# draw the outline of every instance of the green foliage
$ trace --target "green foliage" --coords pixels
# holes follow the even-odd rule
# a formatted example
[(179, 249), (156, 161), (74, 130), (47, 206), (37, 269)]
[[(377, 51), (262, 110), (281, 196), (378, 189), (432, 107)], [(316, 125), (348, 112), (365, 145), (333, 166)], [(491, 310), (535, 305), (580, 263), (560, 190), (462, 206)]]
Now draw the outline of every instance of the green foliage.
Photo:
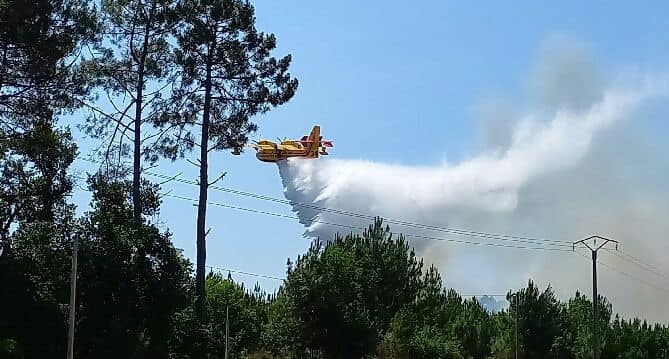
[(13, 133), (8, 141), (3, 142), (0, 154), (0, 283), (11, 290), (0, 291), (0, 307), (12, 309), (3, 310), (0, 319), (0, 339), (5, 340), (12, 355), (19, 353), (26, 358), (52, 357), (64, 350), (65, 330), (63, 312), (60, 305), (67, 299), (67, 274), (69, 270), (69, 243), (67, 236), (73, 225), (73, 207), (65, 202), (72, 188), (72, 182), (66, 171), (74, 157), (75, 147), (68, 132), (54, 129), (50, 121), (36, 121), (19, 134)]
[(3, 256), (11, 247), (10, 231), (21, 224), (43, 221), (58, 222), (71, 211), (71, 206), (66, 205), (63, 199), (71, 189), (71, 183), (66, 170), (76, 154), (69, 132), (55, 129), (56, 115), (77, 107), (77, 98), (85, 96), (88, 90), (88, 84), (80, 73), (75, 53), (82, 43), (93, 38), (95, 31), (95, 16), (87, 2), (79, 0), (33, 1), (11, 0), (5, 2), (0, 9), (0, 243)]
[[(170, 34), (177, 25), (180, 20), (176, 13), (177, 1), (171, 0), (102, 0), (100, 14), (102, 31), (104, 36), (90, 47), (91, 57), (83, 66), (90, 80), (100, 91), (97, 95), (104, 98), (102, 102), (98, 97), (86, 105), (90, 115), (80, 127), (90, 136), (104, 142), (96, 150), (106, 161), (115, 164), (108, 169), (116, 175), (121, 174), (118, 161), (127, 154), (142, 156), (153, 163), (158, 159), (153, 147), (155, 140), (160, 140), (164, 133), (154, 133), (148, 128), (143, 128), (151, 114), (156, 110), (154, 106), (162, 97), (169, 94), (168, 85), (175, 66), (170, 41)], [(132, 170), (139, 171), (139, 167)]]
[(288, 337), (288, 345), (298, 348), (303, 347), (320, 350), (329, 358), (341, 358), (360, 357), (373, 353), (380, 339), (387, 329), (394, 314), (415, 297), (419, 289), (422, 264), (401, 237), (394, 239), (388, 228), (378, 221), (361, 235), (351, 235), (339, 237), (324, 245), (317, 241), (306, 254), (298, 259), (295, 267), (289, 274), (281, 294), (286, 296), (286, 307), (299, 321), (298, 337)]
[[(77, 355), (96, 357), (199, 358), (224, 358), (226, 316), (229, 320), (229, 358), (455, 358), (513, 358), (515, 354), (515, 324), (518, 317), (519, 357), (589, 358), (591, 303), (579, 293), (564, 304), (556, 300), (550, 288), (541, 291), (530, 281), (526, 289), (507, 295), (511, 305), (508, 311), (490, 315), (475, 299), (464, 299), (453, 290), (443, 290), (439, 272), (433, 266), (425, 270), (401, 237), (394, 240), (388, 228), (377, 222), (361, 235), (349, 235), (325, 244), (317, 243), (289, 269), (288, 279), (276, 294), (267, 296), (257, 288), (251, 291), (221, 275), (210, 273), (207, 279), (207, 323), (196, 321), (193, 308), (193, 283), (188, 273), (190, 267), (171, 246), (168, 236), (149, 225), (135, 226), (129, 194), (130, 182), (110, 182), (96, 176), (90, 183), (94, 193), (93, 211), (72, 226), (54, 226), (41, 222), (22, 227), (13, 236), (16, 244), (11, 253), (0, 260), (2, 283), (22, 290), (0, 293), (0, 305), (15, 308), (0, 319), (0, 350), (17, 358), (36, 358), (63, 355), (69, 256), (73, 235), (80, 239), (80, 258)], [(669, 345), (668, 327), (617, 318), (610, 322), (611, 305), (601, 297), (602, 358), (666, 358)]]
[(295, 303), (286, 295), (284, 289), (280, 288), (277, 294), (271, 298), (268, 304), (267, 315), (267, 322), (264, 327), (262, 341), (264, 346), (269, 352), (278, 357), (287, 358), (291, 357), (291, 354), (302, 353), (306, 350), (305, 340), (302, 336), (305, 330), (301, 320), (292, 313), (297, 312), (297, 308), (294, 307)]
[[(65, 351), (66, 330), (64, 313), (59, 309), (61, 301), (53, 299), (58, 296), (59, 283), (51, 282), (59, 274), (53, 275), (45, 264), (23, 257), (6, 254), (0, 257), (0, 280), (4, 288), (9, 289), (0, 291), (0, 307), (4, 309), (0, 313), (0, 339), (6, 346), (6, 351), (10, 354), (20, 358), (40, 358), (61, 356)], [(45, 278), (49, 278), (49, 283), (37, 282)]]
[[(134, 221), (129, 182), (107, 182), (100, 176), (91, 179), (91, 189), (93, 193), (93, 210), (82, 219), (75, 234), (80, 241), (79, 260), (81, 269), (78, 282), (80, 303), (77, 314), (79, 319), (78, 354), (84, 357), (143, 357), (162, 358), (170, 352), (168, 344), (173, 328), (172, 315), (188, 304), (187, 290), (190, 284), (188, 263), (172, 245), (169, 233), (162, 233), (153, 225), (136, 225)], [(144, 188), (144, 209), (148, 214), (157, 211), (157, 203), (147, 199), (155, 198), (154, 189), (148, 186)]]
[(91, 189), (94, 193), (93, 210), (77, 222), (71, 216), (59, 223), (44, 221), (22, 222), (12, 236), (12, 249), (0, 258), (0, 281), (16, 290), (1, 292), (0, 305), (15, 310), (4, 312), (0, 320), (0, 338), (11, 338), (22, 349), (25, 359), (64, 356), (71, 253), (74, 237), (79, 240), (79, 266), (77, 308), (77, 354), (86, 357), (132, 357), (163, 358), (170, 352), (169, 341), (173, 333), (173, 314), (188, 304), (187, 290), (190, 283), (188, 264), (170, 242), (168, 233), (161, 233), (152, 225), (137, 226), (132, 219), (128, 183), (109, 183), (98, 177), (91, 180)]
[[(585, 358), (593, 356), (592, 349), (593, 341), (592, 330), (593, 324), (592, 301), (577, 291), (575, 296), (568, 301), (565, 306), (564, 329), (564, 337), (562, 346), (567, 350), (568, 346), (572, 356), (579, 358)], [(605, 298), (600, 296), (598, 302), (598, 330), (600, 341), (600, 353), (602, 348), (607, 346), (608, 338), (609, 333), (607, 329), (611, 319), (612, 307)]]
[(23, 352), (16, 341), (11, 339), (0, 340), (0, 357), (8, 359), (18, 359), (24, 356)]
[(0, 8), (0, 132), (0, 134), (21, 132), (30, 129), (30, 120), (50, 118), (52, 113), (71, 109), (77, 106), (75, 99), (87, 93), (88, 87), (84, 77), (80, 76), (74, 55), (82, 42), (91, 40), (94, 36), (97, 28), (94, 14), (88, 2), (84, 0), (6, 0)]
[(387, 357), (461, 358), (486, 358), (490, 353), (490, 343), (494, 332), (489, 314), (483, 308), (475, 299), (463, 300), (454, 290), (444, 291), (441, 286), (441, 279), (436, 269), (432, 268), (426, 273), (423, 283), (423, 289), (414, 302), (408, 305), (395, 316), (391, 329), (387, 333), (381, 346), (380, 351), (392, 348), (392, 354), (386, 354)]
[(509, 357), (516, 351), (515, 340), (516, 326), (518, 335), (518, 354), (525, 358), (544, 357), (542, 358), (557, 357), (556, 350), (553, 345), (563, 332), (562, 324), (563, 308), (556, 298), (550, 286), (542, 291), (530, 280), (527, 287), (516, 293), (508, 293), (507, 298), (510, 304), (509, 311), (499, 314), (496, 319), (499, 330), (492, 348), (497, 357)]
[(211, 332), (214, 336), (213, 341), (219, 344), (213, 354), (219, 354), (222, 358), (224, 351), (224, 346), (219, 345), (225, 343), (225, 333), (226, 311), (229, 322), (229, 351), (233, 353), (232, 358), (241, 357), (237, 353), (243, 354), (259, 350), (261, 346), (260, 339), (263, 325), (266, 321), (266, 313), (265, 299), (263, 293), (249, 293), (241, 286), (228, 279), (224, 279), (218, 274), (210, 274), (206, 281), (209, 322), (212, 328)]
[(487, 358), (491, 351), (490, 346), (492, 339), (496, 333), (493, 327), (490, 314), (483, 308), (479, 302), (474, 299), (469, 299), (462, 302), (462, 310), (457, 316), (452, 326), (452, 330), (456, 337), (461, 349), (461, 353), (467, 358)]
[(55, 129), (50, 121), (40, 121), (34, 123), (30, 130), (20, 135), (13, 136), (2, 144), (0, 155), (0, 240), (3, 250), (9, 250), (11, 246), (10, 229), (20, 223), (29, 223), (43, 221), (56, 224), (61, 223), (72, 214), (72, 206), (65, 203), (65, 199), (72, 189), (72, 182), (66, 170), (74, 159), (76, 149), (69, 132)]
[(615, 358), (669, 358), (669, 329), (665, 326), (648, 324), (637, 319), (629, 320), (623, 320), (617, 316), (610, 325), (607, 343), (602, 352), (602, 357)]
[(224, 358), (225, 349), (226, 317), (229, 321), (228, 332), (229, 332), (228, 345), (229, 358), (245, 358), (250, 352), (260, 355), (263, 348), (261, 338), (267, 315), (268, 306), (267, 301), (267, 296), (258, 289), (250, 292), (230, 279), (225, 279), (219, 274), (210, 273), (206, 279), (208, 323), (201, 324), (197, 322), (192, 307), (186, 309), (176, 315), (177, 321), (177, 332), (173, 346), (173, 353), (176, 358), (196, 358), (208, 355), (212, 358)]
[(259, 351), (261, 352), (256, 352), (248, 355), (246, 359), (278, 359), (281, 357), (277, 357), (267, 351)]
[(255, 24), (254, 8), (249, 2), (240, 0), (196, 0), (184, 2), (179, 10), (183, 20), (183, 26), (177, 29), (176, 36), (178, 44), (175, 54), (175, 61), (180, 73), (173, 95), (163, 103), (164, 111), (154, 118), (156, 125), (178, 129), (174, 137), (164, 137), (160, 146), (163, 156), (174, 159), (193, 148), (196, 142), (193, 131), (199, 131), (202, 123), (209, 123), (207, 141), (213, 142), (210, 147), (207, 142), (199, 145), (218, 150), (243, 147), (248, 140), (247, 135), (255, 131), (257, 127), (251, 120), (253, 116), (267, 112), (273, 107), (286, 103), (293, 97), (298, 85), (297, 79), (292, 78), (288, 70), (291, 60), (290, 55), (278, 59), (270, 55), (277, 45), (274, 34), (266, 34), (257, 30)]

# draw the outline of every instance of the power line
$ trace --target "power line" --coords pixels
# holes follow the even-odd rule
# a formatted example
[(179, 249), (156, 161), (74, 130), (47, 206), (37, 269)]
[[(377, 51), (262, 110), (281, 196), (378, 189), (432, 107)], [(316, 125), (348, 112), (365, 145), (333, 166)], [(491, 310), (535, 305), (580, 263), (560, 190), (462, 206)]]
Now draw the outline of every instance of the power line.
[[(440, 227), (384, 218), (388, 222), (421, 229), (445, 232), (458, 235), (479, 237), (494, 240), (506, 240), (514, 242), (529, 243), (525, 240), (547, 241), (541, 245), (561, 247), (570, 242), (527, 237), (486, 233), (484, 232), (468, 231), (445, 227)], [(215, 190), (232, 194), (280, 203), (287, 204), (365, 219), (372, 219), (376, 217), (361, 214), (296, 202), (258, 194), (217, 186), (210, 186)], [(559, 248), (531, 247), (468, 241), (410, 234), (403, 234), (407, 237), (432, 240), (439, 240), (463, 244), (482, 245), (497, 247), (544, 250), (561, 250)], [(619, 254), (614, 252), (615, 255), (646, 270), (669, 280), (669, 276), (656, 267), (643, 262), (637, 258), (625, 253)], [(221, 207), (277, 217), (300, 220), (299, 217), (285, 215), (269, 212), (217, 203), (210, 202), (210, 204)], [(367, 228), (311, 219), (306, 221), (356, 230), (363, 230)], [(146, 171), (145, 173), (159, 178), (170, 179), (186, 184), (197, 185), (196, 182)], [(189, 198), (171, 195), (166, 195), (179, 199), (195, 201)]]
[[(527, 237), (467, 230), (423, 224), (403, 220), (381, 217), (386, 223), (399, 225), (412, 228), (441, 232), (463, 236), (475, 237), (494, 240), (528, 244), (535, 245), (535, 242), (545, 242), (540, 244), (542, 245), (567, 248), (571, 248), (571, 242), (532, 237)], [(208, 187), (217, 191), (267, 201), (305, 208), (368, 220), (374, 220), (376, 216), (320, 206), (314, 204), (302, 203), (245, 191), (219, 186), (212, 185)], [(176, 176), (170, 176), (150, 171), (143, 171), (144, 174), (170, 181), (174, 181), (190, 185), (198, 186), (199, 185), (196, 181), (179, 178)], [(101, 164), (98, 162), (87, 159), (81, 159), (90, 163)]]
[[(442, 241), (462, 244), (509, 248), (522, 249), (551, 251), (572, 252), (571, 249), (544, 247), (535, 246), (535, 247), (483, 242), (470, 241), (439, 237), (401, 233), (405, 237), (421, 239)], [(295, 220), (301, 220), (299, 217), (249, 208), (230, 205), (209, 201), (208, 204), (220, 207), (257, 214), (259, 214), (281, 218)], [(350, 229), (358, 231), (367, 229), (366, 227), (362, 227), (332, 222), (329, 222), (316, 219), (309, 219), (304, 221)], [(170, 194), (165, 194), (165, 196), (182, 200), (190, 201), (195, 203), (199, 201), (192, 198)]]
[[(617, 273), (625, 276), (636, 281), (643, 283), (648, 286), (663, 292), (669, 293), (669, 289), (664, 288), (653, 284), (641, 278), (628, 273), (618, 269), (600, 260), (598, 262), (603, 266)], [(589, 261), (591, 260), (589, 257), (578, 252), (574, 252), (578, 255), (584, 258)]]
[(207, 265), (206, 267), (212, 269), (234, 273), (255, 277), (269, 279), (282, 281), (286, 279), (284, 278), (268, 275), (255, 273), (238, 270), (229, 268), (214, 266)]
[(657, 286), (641, 278), (632, 275), (626, 272), (620, 270), (610, 265), (600, 261), (600, 262), (603, 266), (628, 277), (635, 280), (640, 281), (645, 284), (656, 289), (664, 292), (669, 293), (669, 289)]
[(669, 281), (669, 276), (659, 268), (643, 261), (629, 254), (621, 252), (621, 253), (614, 251), (606, 250), (612, 253), (619, 258), (628, 262), (636, 265), (647, 271), (663, 278)]
[[(283, 281), (287, 278), (278, 277), (269, 275), (243, 271), (224, 267), (214, 266), (207, 265), (206, 267), (214, 270), (227, 272), (234, 273), (260, 278), (276, 280)], [(479, 298), (487, 296), (488, 297), (506, 297), (506, 294), (489, 294), (485, 293), (477, 294), (469, 294), (471, 293), (462, 294), (458, 293), (459, 296), (464, 297), (475, 297)]]
[[(494, 247), (535, 250), (570, 252), (566, 245), (560, 248), (552, 248), (560, 245), (553, 243), (548, 243), (538, 244), (532, 242), (528, 243), (537, 246), (527, 246), (482, 242), (462, 240), (450, 238), (446, 238), (422, 235), (402, 233), (405, 237), (420, 239), (443, 241), (462, 244), (479, 245)], [(258, 214), (288, 219), (301, 221), (300, 217), (281, 214), (249, 208), (229, 205), (210, 201), (208, 204), (221, 207)], [(368, 229), (365, 227), (355, 226), (331, 222), (324, 221), (316, 219), (309, 219), (304, 221), (339, 227), (358, 231)], [(176, 195), (168, 194), (164, 194), (164, 196), (190, 201), (197, 203), (197, 199)], [(487, 239), (505, 241), (510, 241), (515, 242), (520, 240), (510, 239), (511, 238), (504, 239), (496, 237), (481, 237)], [(554, 246), (552, 247), (541, 247), (541, 245), (546, 246)], [(368, 216), (370, 219), (376, 217)], [(523, 244), (528, 242), (521, 241)], [(145, 173), (149, 174), (146, 170)]]
[[(484, 238), (498, 240), (504, 240), (523, 243), (544, 242), (548, 245), (571, 247), (571, 242), (532, 237), (528, 237), (484, 232), (460, 229), (424, 224), (396, 219), (382, 217), (385, 222), (414, 228), (442, 232), (459, 235)], [(363, 219), (372, 220), (378, 216), (376, 216), (320, 206), (313, 204), (297, 202), (293, 201), (230, 188), (212, 185), (208, 188), (218, 191), (241, 196), (299, 207)], [(191, 185), (198, 185), (196, 181), (188, 180), (165, 175), (148, 171), (143, 172), (147, 174), (159, 178), (178, 182)]]
[[(507, 241), (534, 245), (533, 241), (546, 242), (541, 245), (567, 248), (571, 242), (538, 238), (498, 234), (421, 224), (407, 221), (384, 218), (387, 223), (394, 224), (420, 229), (443, 232), (458, 235), (483, 238), (492, 240)], [(288, 200), (230, 188), (217, 186), (210, 186), (211, 189), (226, 193), (295, 206), (364, 219), (371, 220), (375, 218), (374, 216), (336, 209), (319, 206), (312, 204), (300, 203)], [(635, 257), (625, 253), (619, 254), (614, 252), (614, 254), (620, 258), (638, 266), (665, 279), (669, 280), (669, 275), (665, 274), (658, 267), (650, 265)], [(149, 171), (143, 171), (147, 174), (159, 178), (197, 186), (197, 182), (166, 175)], [(227, 207), (233, 209), (249, 211), (272, 216), (277, 216), (277, 214), (220, 204), (213, 204), (218, 206)], [(363, 228), (325, 222), (311, 219), (307, 221), (358, 230), (365, 229)], [(461, 241), (453, 239), (449, 239), (448, 241), (459, 243), (470, 244), (478, 243), (480, 242)], [(499, 247), (518, 248), (525, 249), (525, 246), (514, 246), (494, 245)], [(86, 159), (81, 159), (91, 163), (99, 164), (101, 163)], [(287, 216), (287, 218), (294, 219), (300, 219), (292, 216)], [(412, 236), (410, 237), (429, 237), (427, 236)], [(431, 237), (426, 239), (436, 239)], [(411, 235), (404, 235), (408, 237)]]

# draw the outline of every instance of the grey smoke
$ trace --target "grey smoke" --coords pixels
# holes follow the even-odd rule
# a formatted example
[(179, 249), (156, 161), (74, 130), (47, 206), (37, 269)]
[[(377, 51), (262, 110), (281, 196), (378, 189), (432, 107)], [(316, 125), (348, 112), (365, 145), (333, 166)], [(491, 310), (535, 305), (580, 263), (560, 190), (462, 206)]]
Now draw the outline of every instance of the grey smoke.
[(596, 60), (587, 45), (572, 40), (563, 36), (555, 35), (545, 41), (540, 50), (537, 64), (533, 70), (530, 83), (530, 90), (535, 102), (539, 106), (550, 109), (583, 110), (599, 100), (609, 85)]

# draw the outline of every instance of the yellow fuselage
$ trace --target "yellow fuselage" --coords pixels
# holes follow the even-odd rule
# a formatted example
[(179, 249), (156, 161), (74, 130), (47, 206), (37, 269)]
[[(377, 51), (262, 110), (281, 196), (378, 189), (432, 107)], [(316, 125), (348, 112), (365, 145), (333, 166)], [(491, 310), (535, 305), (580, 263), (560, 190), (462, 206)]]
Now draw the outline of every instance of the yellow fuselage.
[(257, 149), (256, 157), (260, 160), (266, 162), (275, 162), (286, 159), (290, 157), (299, 157), (314, 158), (318, 157), (317, 152), (310, 154), (308, 148), (305, 147), (297, 141), (284, 141), (278, 144), (270, 141), (263, 140), (259, 142), (256, 147)]

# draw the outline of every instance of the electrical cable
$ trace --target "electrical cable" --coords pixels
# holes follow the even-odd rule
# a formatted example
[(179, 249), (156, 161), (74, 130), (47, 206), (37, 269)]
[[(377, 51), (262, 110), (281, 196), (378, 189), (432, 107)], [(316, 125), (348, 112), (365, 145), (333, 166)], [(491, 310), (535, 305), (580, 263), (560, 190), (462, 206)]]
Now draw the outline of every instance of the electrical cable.
[(604, 248), (603, 249), (613, 254), (619, 258), (623, 260), (636, 265), (647, 271), (665, 279), (665, 280), (669, 280), (669, 276), (659, 268), (651, 264), (643, 262), (643, 261), (629, 254), (625, 253), (621, 251), (617, 251)]
[(221, 271), (224, 271), (255, 277), (282, 281), (286, 279), (274, 276), (268, 275), (249, 272), (234, 269), (222, 267), (207, 265), (205, 267)]
[[(433, 231), (447, 232), (453, 234), (478, 237), (499, 240), (512, 240), (521, 241), (524, 243), (530, 243), (533, 241), (553, 243), (557, 245), (571, 246), (572, 242), (539, 238), (490, 233), (430, 225), (396, 219), (381, 217), (385, 222), (420, 229), (425, 229)], [(337, 209), (329, 208), (307, 203), (301, 203), (284, 199), (218, 186), (213, 185), (208, 188), (218, 191), (251, 198), (310, 209), (369, 220), (373, 220), (376, 216)], [(148, 171), (145, 171), (146, 174), (159, 178), (171, 180), (182, 183), (196, 186), (198, 182), (173, 177)]]
[[(623, 271), (616, 268), (599, 259), (597, 263), (602, 265), (602, 266), (636, 281), (642, 282), (648, 286), (653, 288), (664, 292), (669, 293), (669, 289), (655, 285), (641, 278), (635, 276)], [(576, 253), (590, 262), (591, 258), (578, 252), (574, 252)]]
[[(252, 277), (284, 281), (286, 278), (256, 273), (243, 271), (224, 267), (207, 265), (206, 267), (215, 270), (225, 272), (235, 273), (244, 275)], [(479, 298), (487, 296), (488, 297), (506, 297), (506, 294), (462, 294), (458, 293), (459, 296), (464, 297), (477, 297)]]
[[(447, 238), (429, 236), (413, 234), (402, 233), (403, 237), (431, 240), (443, 241), (462, 244), (477, 245), (508, 248), (550, 251), (573, 252), (571, 249), (541, 247), (537, 246), (533, 247), (483, 242), (470, 241)], [(300, 217), (259, 210), (250, 208), (235, 206), (209, 201), (207, 203), (215, 206), (258, 214), (300, 221)], [(332, 222), (323, 221), (316, 219), (310, 219), (305, 221), (344, 228), (355, 230), (364, 230), (368, 228), (362, 227)], [(190, 201), (195, 203), (198, 201), (192, 198), (170, 194), (165, 194), (165, 196), (182, 200)]]

